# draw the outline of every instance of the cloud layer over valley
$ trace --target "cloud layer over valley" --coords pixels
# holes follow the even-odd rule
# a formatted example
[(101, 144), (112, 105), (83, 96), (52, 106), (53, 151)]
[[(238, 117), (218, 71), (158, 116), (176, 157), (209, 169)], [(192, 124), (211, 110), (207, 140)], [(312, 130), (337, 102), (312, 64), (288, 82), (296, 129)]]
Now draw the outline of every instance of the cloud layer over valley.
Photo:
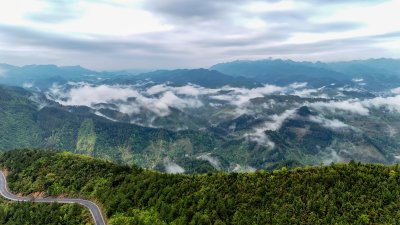
[[(96, 85), (85, 83), (70, 83), (66, 86), (54, 85), (45, 93), (48, 98), (66, 106), (86, 106), (91, 108), (95, 114), (114, 121), (128, 122), (151, 127), (160, 127), (173, 130), (192, 129), (204, 129), (208, 127), (219, 127), (226, 122), (232, 123), (225, 129), (230, 132), (231, 138), (251, 141), (274, 149), (276, 145), (265, 132), (268, 131), (278, 132), (288, 119), (305, 120), (319, 125), (334, 132), (363, 132), (361, 128), (357, 127), (357, 117), (366, 119), (377, 110), (392, 113), (400, 113), (400, 95), (389, 93), (385, 96), (381, 96), (361, 99), (351, 96), (343, 97), (344, 88), (321, 88), (317, 89), (309, 88), (306, 83), (296, 83), (286, 86), (266, 85), (255, 88), (241, 88), (225, 86), (218, 88), (207, 88), (190, 84), (182, 86), (170, 86), (166, 84), (148, 85)], [(298, 110), (303, 106), (307, 106), (312, 111), (310, 115), (302, 115)], [(205, 155), (198, 159), (208, 160), (214, 167), (218, 167), (218, 163)], [(240, 119), (245, 115), (251, 118)], [(302, 128), (304, 133), (308, 130)]]

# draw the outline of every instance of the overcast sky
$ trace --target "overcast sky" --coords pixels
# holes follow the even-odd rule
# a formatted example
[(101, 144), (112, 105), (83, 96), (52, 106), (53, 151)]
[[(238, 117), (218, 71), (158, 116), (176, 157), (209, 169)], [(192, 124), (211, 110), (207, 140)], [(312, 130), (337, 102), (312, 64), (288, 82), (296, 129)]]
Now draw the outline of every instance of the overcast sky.
[(92, 69), (103, 70), (138, 68), (144, 69), (208, 67), (216, 63), (240, 59), (250, 59), (279, 58), (299, 60), (326, 61), (387, 57), (400, 58), (400, 0), (385, 1), (361, 0), (309, 0), (305, 1), (253, 0), (76, 0), (0, 0), (0, 62), (18, 65), (35, 64), (81, 65)]

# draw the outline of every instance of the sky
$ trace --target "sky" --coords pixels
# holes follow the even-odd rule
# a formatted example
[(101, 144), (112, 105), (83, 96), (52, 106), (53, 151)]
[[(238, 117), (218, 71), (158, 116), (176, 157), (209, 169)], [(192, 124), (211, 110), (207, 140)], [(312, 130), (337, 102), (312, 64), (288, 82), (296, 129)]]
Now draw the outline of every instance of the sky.
[(399, 16), (400, 0), (377, 1), (373, 0), (309, 0), (305, 1), (265, 0), (55, 0), (0, 0), (0, 62), (16, 65), (37, 64), (80, 65), (95, 70), (192, 68), (207, 67), (217, 63), (242, 59), (255, 59), (276, 58), (313, 61), (335, 61), (384, 57), (393, 58), (400, 58), (400, 21)]

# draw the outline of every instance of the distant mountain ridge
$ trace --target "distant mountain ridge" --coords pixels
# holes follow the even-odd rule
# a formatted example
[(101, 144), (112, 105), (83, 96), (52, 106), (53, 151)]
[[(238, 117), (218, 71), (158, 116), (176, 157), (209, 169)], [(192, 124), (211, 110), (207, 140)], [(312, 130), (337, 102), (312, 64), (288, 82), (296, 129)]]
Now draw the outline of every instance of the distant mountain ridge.
[(204, 87), (212, 88), (221, 87), (227, 85), (237, 87), (247, 87), (249, 88), (258, 87), (262, 84), (252, 79), (240, 76), (230, 76), (214, 70), (209, 70), (199, 68), (201, 69), (189, 69), (167, 70), (161, 70), (140, 74), (133, 76), (123, 76), (116, 78), (111, 78), (104, 82), (110, 84), (116, 84), (120, 83), (125, 84), (134, 84), (138, 82), (150, 81), (158, 84), (162, 84), (167, 82), (174, 86), (181, 86), (189, 84), (193, 84), (198, 85)]
[(0, 64), (0, 67), (3, 71), (0, 77), (0, 83), (17, 86), (23, 86), (28, 84), (33, 85), (40, 88), (46, 88), (50, 86), (54, 83), (64, 83), (68, 81), (79, 81), (87, 79), (90, 79), (90, 76), (102, 77), (102, 74), (98, 72), (86, 69), (80, 66), (66, 66), (60, 67), (52, 64), (48, 65), (28, 65), (20, 67), (16, 66), (12, 66), (7, 64)]
[(103, 82), (109, 84), (132, 84), (141, 81), (150, 81), (156, 83), (170, 82), (172, 85), (181, 86), (189, 83), (212, 88), (228, 85), (238, 87), (258, 87), (265, 83), (283, 86), (296, 82), (307, 82), (310, 86), (319, 87), (331, 85), (342, 86), (360, 86), (373, 91), (381, 91), (400, 86), (400, 59), (377, 59), (359, 60), (336, 62), (299, 62), (291, 60), (273, 59), (249, 61), (248, 59), (216, 64), (207, 69), (193, 69), (159, 70), (151, 72), (141, 73), (125, 71), (107, 71), (99, 72), (87, 69), (80, 66), (33, 65), (28, 65), (20, 67), (7, 64), (0, 64), (0, 83), (19, 86), (26, 84), (33, 84), (37, 87), (49, 88), (53, 83), (64, 83), (68, 81), (76, 81)]
[(396, 59), (386, 59), (376, 59), (360, 60), (337, 62), (298, 62), (290, 60), (284, 60), (278, 59), (270, 60), (241, 60), (217, 64), (210, 67), (210, 69), (219, 71), (226, 74), (234, 76), (244, 76), (263, 83), (268, 83), (282, 85), (286, 85), (295, 82), (306, 82), (312, 86), (319, 87), (329, 85), (333, 83), (343, 85), (360, 85), (372, 90), (381, 90), (396, 87), (400, 85), (400, 60)]

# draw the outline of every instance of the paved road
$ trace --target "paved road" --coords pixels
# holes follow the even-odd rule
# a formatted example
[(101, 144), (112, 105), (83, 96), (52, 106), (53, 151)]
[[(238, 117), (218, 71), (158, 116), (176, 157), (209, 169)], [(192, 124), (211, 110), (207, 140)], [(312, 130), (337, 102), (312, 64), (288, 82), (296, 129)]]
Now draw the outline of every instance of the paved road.
[(3, 172), (1, 170), (0, 172), (0, 195), (9, 200), (14, 201), (21, 201), (25, 202), (29, 201), (33, 202), (50, 203), (56, 202), (57, 203), (76, 203), (84, 206), (88, 208), (94, 220), (96, 225), (106, 225), (105, 221), (98, 206), (94, 203), (93, 202), (81, 199), (67, 198), (50, 198), (52, 197), (42, 198), (20, 197), (15, 195), (10, 192), (9, 191), (7, 185), (6, 178)]

